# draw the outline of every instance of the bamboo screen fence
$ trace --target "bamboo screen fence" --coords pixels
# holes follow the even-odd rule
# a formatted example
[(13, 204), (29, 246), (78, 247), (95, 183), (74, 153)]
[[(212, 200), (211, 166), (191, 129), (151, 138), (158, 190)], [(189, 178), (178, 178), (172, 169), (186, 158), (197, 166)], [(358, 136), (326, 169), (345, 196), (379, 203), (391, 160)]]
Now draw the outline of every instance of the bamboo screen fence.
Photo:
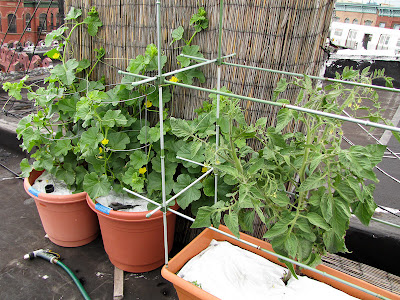
[[(327, 37), (334, 4), (334, 0), (226, 0), (224, 10), (222, 55), (237, 53), (236, 57), (227, 60), (236, 63), (314, 75), (318, 75), (324, 60), (323, 47)], [(85, 13), (92, 5), (97, 8), (104, 25), (98, 36), (92, 40), (81, 34), (75, 35), (74, 57), (79, 58), (92, 54), (94, 48), (104, 47), (106, 51), (105, 63), (97, 69), (97, 78), (104, 74), (108, 83), (118, 83), (121, 79), (116, 70), (125, 70), (128, 64), (128, 60), (144, 53), (146, 46), (151, 43), (156, 44), (155, 0), (121, 0), (117, 1), (101, 0), (65, 0), (66, 12), (72, 6), (82, 8)], [(210, 23), (209, 28), (196, 36), (192, 44), (198, 45), (206, 58), (216, 58), (218, 46), (219, 0), (161, 0), (162, 12), (161, 19), (163, 50), (168, 59), (166, 70), (177, 69), (176, 57), (180, 52), (176, 45), (168, 46), (172, 40), (171, 32), (180, 25), (184, 26), (186, 34), (190, 36), (194, 31), (189, 26), (190, 17), (201, 6), (206, 9)], [(273, 88), (282, 75), (228, 66), (223, 66), (222, 71), (222, 84), (235, 93), (269, 100)], [(203, 92), (176, 88), (173, 106), (171, 110), (176, 117), (193, 118), (193, 109), (198, 107), (201, 102), (209, 97)], [(244, 104), (248, 111), (247, 120), (251, 122), (262, 116), (271, 116), (271, 123), (277, 108), (249, 102)], [(213, 64), (202, 68), (207, 81), (201, 85), (208, 88), (216, 88), (216, 69)], [(294, 91), (289, 91), (286, 96), (289, 99), (293, 98)], [(199, 85), (195, 80), (194, 84)]]
[[(248, 65), (313, 75), (318, 75), (324, 60), (323, 47), (327, 38), (335, 0), (225, 0), (224, 11), (222, 45), (222, 55), (238, 54), (227, 61)], [(122, 77), (117, 71), (126, 69), (129, 60), (144, 52), (148, 44), (152, 43), (156, 44), (156, 9), (154, 0), (65, 0), (66, 13), (72, 6), (81, 8), (85, 14), (92, 6), (96, 7), (104, 24), (97, 37), (93, 39), (81, 33), (75, 34), (73, 54), (77, 59), (93, 54), (93, 49), (103, 47), (106, 51), (105, 63), (99, 66), (94, 76), (95, 80), (105, 74), (107, 83), (119, 83)], [(192, 35), (194, 31), (189, 25), (190, 17), (202, 6), (207, 11), (210, 22), (207, 30), (196, 35), (192, 45), (198, 45), (206, 58), (216, 58), (218, 50), (219, 0), (161, 0), (162, 48), (168, 59), (166, 70), (174, 70), (179, 67), (176, 62), (176, 57), (180, 52), (176, 45), (168, 46), (172, 40), (171, 32), (181, 24), (185, 29), (186, 39)], [(225, 86), (234, 93), (269, 100), (273, 90), (282, 75), (228, 66), (223, 66), (221, 86)], [(194, 110), (209, 96), (203, 92), (175, 87), (173, 103), (169, 103), (172, 114), (177, 117), (190, 118), (194, 117)], [(261, 117), (268, 116), (273, 126), (277, 108), (254, 102), (244, 102), (247, 122), (252, 122)], [(175, 242), (185, 244), (197, 234), (197, 230), (188, 230), (190, 224), (184, 220), (179, 220), (176, 227)], [(193, 83), (208, 88), (216, 88), (216, 68), (213, 64), (201, 68), (207, 80), (204, 84)], [(254, 236), (261, 238), (266, 230), (256, 220)], [(296, 99), (297, 90), (290, 90), (284, 95), (286, 99)], [(288, 130), (298, 130), (295, 123)]]

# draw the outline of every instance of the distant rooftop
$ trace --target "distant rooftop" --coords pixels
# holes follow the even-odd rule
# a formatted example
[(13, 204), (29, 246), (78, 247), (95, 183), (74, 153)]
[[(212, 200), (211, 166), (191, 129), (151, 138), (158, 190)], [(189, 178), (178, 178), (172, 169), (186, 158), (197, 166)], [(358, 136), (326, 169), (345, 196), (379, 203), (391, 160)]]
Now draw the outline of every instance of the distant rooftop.
[(345, 2), (337, 2), (335, 5), (335, 11), (344, 11), (364, 13), (379, 14), (379, 16), (396, 17), (400, 17), (400, 7), (389, 6), (384, 4), (378, 4), (374, 2), (368, 3), (363, 3), (354, 1), (354, 2), (347, 1)]

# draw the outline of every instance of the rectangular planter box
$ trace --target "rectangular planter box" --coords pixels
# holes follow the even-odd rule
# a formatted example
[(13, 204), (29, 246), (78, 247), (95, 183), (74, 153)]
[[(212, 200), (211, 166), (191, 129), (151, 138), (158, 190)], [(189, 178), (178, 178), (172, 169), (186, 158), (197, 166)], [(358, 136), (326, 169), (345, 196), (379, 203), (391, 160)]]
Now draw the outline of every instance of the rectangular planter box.
[[(162, 269), (161, 273), (163, 277), (173, 283), (180, 300), (189, 299), (211, 299), (215, 300), (219, 299), (191, 283), (177, 276), (176, 273), (183, 267), (186, 262), (208, 247), (212, 239), (219, 241), (226, 241), (266, 258), (271, 261), (280, 265), (284, 266), (276, 257), (263, 251), (259, 250), (207, 228), (181, 251), (173, 258), (169, 261), (168, 268), (165, 265)], [(323, 265), (318, 265), (317, 269), (371, 291), (382, 296), (392, 299), (400, 299), (400, 296), (384, 290), (366, 282)], [(302, 269), (303, 274), (334, 287), (345, 292), (350, 295), (358, 298), (367, 300), (372, 299), (380, 299), (344, 284), (311, 271)], [(267, 250), (272, 251), (272, 246), (267, 242), (255, 238), (245, 234), (241, 233), (239, 238), (257, 245)], [(231, 233), (226, 227), (221, 225), (219, 229), (226, 232)]]

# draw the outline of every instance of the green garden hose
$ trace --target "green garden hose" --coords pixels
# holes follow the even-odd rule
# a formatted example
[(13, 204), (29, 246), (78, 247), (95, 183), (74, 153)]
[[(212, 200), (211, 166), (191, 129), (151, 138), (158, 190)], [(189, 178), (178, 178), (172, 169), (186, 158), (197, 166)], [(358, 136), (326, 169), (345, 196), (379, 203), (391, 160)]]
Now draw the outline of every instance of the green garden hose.
[(66, 265), (59, 261), (60, 255), (49, 250), (47, 250), (39, 249), (25, 255), (24, 254), (24, 259), (34, 259), (35, 257), (39, 257), (48, 261), (53, 264), (55, 264), (63, 268), (72, 279), (78, 288), (82, 295), (85, 300), (90, 300), (90, 298), (88, 294), (85, 290), (78, 278), (75, 275)]

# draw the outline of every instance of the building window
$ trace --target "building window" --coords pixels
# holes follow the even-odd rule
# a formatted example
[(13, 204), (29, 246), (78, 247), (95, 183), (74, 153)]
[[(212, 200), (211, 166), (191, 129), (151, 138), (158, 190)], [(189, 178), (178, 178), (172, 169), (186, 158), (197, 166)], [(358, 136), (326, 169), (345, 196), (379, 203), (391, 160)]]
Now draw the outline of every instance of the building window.
[(379, 38), (378, 43), (376, 49), (379, 50), (386, 50), (388, 49), (389, 39), (390, 41), (390, 36), (386, 34), (381, 34)]
[(31, 29), (31, 16), (28, 12), (25, 16), (26, 29)]
[(369, 26), (371, 26), (373, 22), (374, 21), (369, 20), (365, 20), (364, 23), (364, 25)]
[(342, 36), (343, 30), (344, 29), (335, 29), (334, 35), (337, 36)]
[(58, 12), (56, 15), (56, 25), (57, 29), (61, 24), (61, 20), (60, 15)]
[(41, 15), (40, 13), (39, 20), (39, 26), (38, 31), (47, 31), (47, 14), (43, 13)]
[(394, 24), (393, 29), (398, 30), (400, 30), (400, 24)]
[(384, 28), (385, 28), (386, 23), (384, 22), (380, 22), (379, 25), (379, 27)]
[(16, 33), (17, 31), (16, 20), (16, 16), (13, 14), (9, 14), (8, 17), (8, 32), (11, 33)]
[(400, 38), (397, 40), (396, 47), (400, 47)]
[(350, 23), (350, 19), (348, 18), (347, 17), (344, 21), (344, 23)]
[(53, 30), (54, 28), (54, 17), (53, 13), (51, 13), (50, 22), (50, 30)]
[(333, 17), (333, 20), (331, 21), (335, 22), (339, 22), (340, 20), (340, 18), (338, 17)]
[(357, 31), (355, 30), (349, 30), (349, 32), (346, 41), (345, 46), (351, 49), (356, 49), (357, 47), (357, 40), (356, 42), (357, 35)]
[(358, 19), (353, 19), (352, 24), (359, 24), (359, 23)]

